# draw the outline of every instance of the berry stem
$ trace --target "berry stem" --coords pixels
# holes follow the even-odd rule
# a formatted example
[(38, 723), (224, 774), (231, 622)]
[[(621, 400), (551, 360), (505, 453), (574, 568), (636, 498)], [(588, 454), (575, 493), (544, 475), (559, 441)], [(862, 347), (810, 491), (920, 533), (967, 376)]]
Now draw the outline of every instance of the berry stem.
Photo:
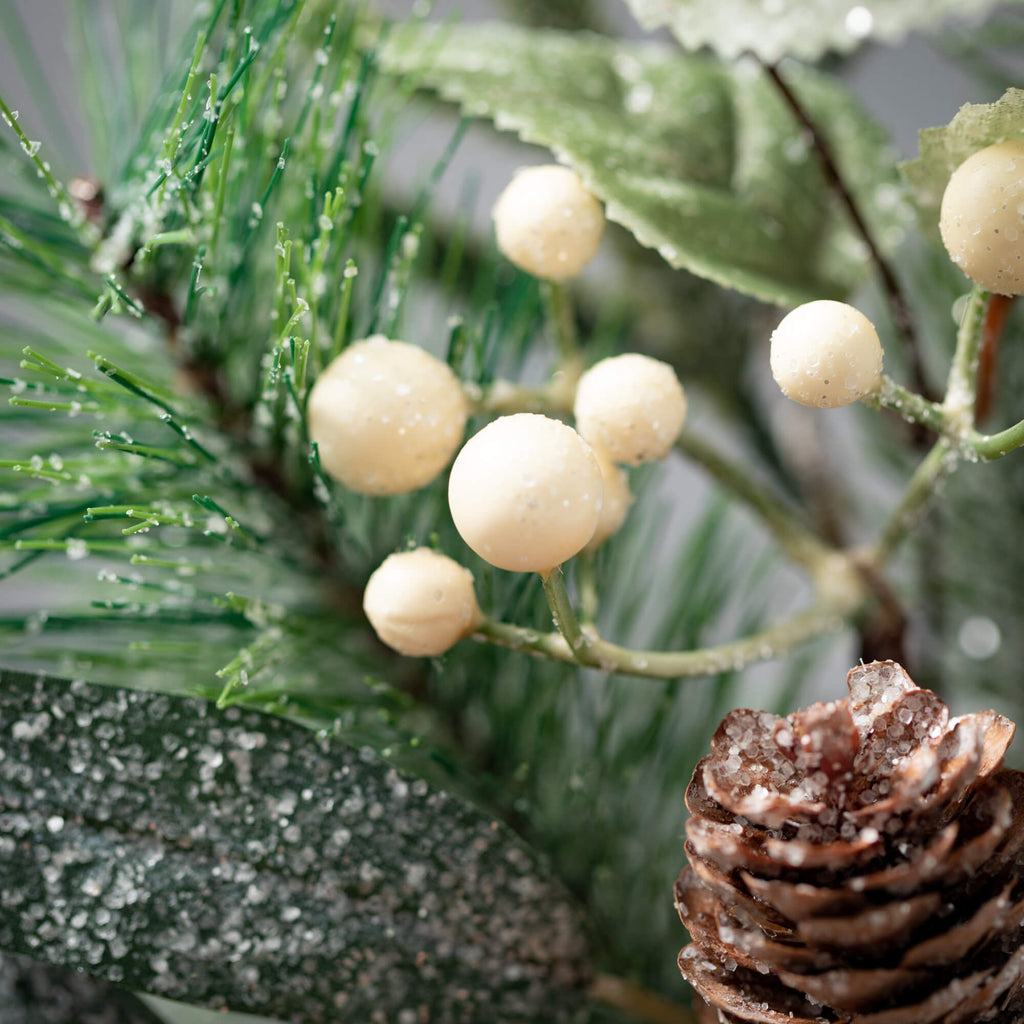
[(876, 566), (884, 565), (893, 552), (919, 520), (925, 507), (943, 479), (955, 469), (965, 449), (971, 449), (984, 459), (997, 457), (1024, 443), (1024, 424), (1019, 424), (1000, 434), (989, 437), (977, 434), (973, 429), (977, 386), (978, 359), (990, 294), (978, 286), (973, 286), (958, 330), (956, 348), (948, 377), (946, 394), (941, 406), (936, 406), (888, 381), (884, 381), (876, 403), (896, 408), (908, 418), (939, 430), (942, 435), (915, 471), (900, 501), (871, 550), (871, 562)]
[(884, 565), (898, 546), (920, 519), (925, 506), (936, 490), (940, 482), (956, 468), (958, 460), (954, 452), (953, 442), (946, 437), (941, 437), (935, 444), (919, 465), (912, 477), (899, 504), (893, 512), (870, 552), (869, 563), (878, 566)]
[(968, 442), (981, 459), (992, 460), (1005, 455), (1024, 445), (1024, 419), (1003, 431), (992, 435), (985, 435), (973, 433), (968, 436)]
[(876, 242), (872, 231), (861, 211), (855, 198), (843, 179), (839, 166), (828, 140), (823, 136), (797, 96), (774, 65), (766, 65), (765, 69), (770, 79), (798, 121), (808, 133), (827, 181), (846, 210), (857, 232), (866, 246), (884, 290), (894, 325), (904, 341), (911, 380), (915, 389), (927, 395), (928, 390), (912, 315), (898, 279)]
[(572, 660), (583, 662), (588, 646), (588, 639), (583, 632), (569, 596), (561, 566), (556, 566), (552, 570), (541, 574), (544, 592), (553, 615), (555, 626), (567, 645)]
[(583, 633), (583, 647), (573, 650), (564, 633), (539, 634), (535, 631), (504, 623), (486, 620), (477, 627), (473, 638), (525, 653), (535, 653), (555, 660), (578, 663), (605, 672), (645, 678), (664, 679), (712, 675), (739, 669), (753, 663), (781, 656), (793, 648), (817, 637), (844, 628), (847, 609), (838, 609), (833, 605), (821, 603), (738, 640), (712, 647), (679, 652), (671, 652), (629, 649)]
[(476, 628), (472, 636), (478, 641), (492, 643), (511, 650), (534, 654), (554, 660), (566, 662), (576, 661), (563, 636), (557, 632), (542, 633), (512, 624), (486, 618)]
[(864, 403), (876, 408), (888, 408), (897, 412), (908, 422), (922, 425), (940, 434), (947, 432), (950, 426), (948, 414), (942, 405), (932, 402), (913, 391), (900, 385), (884, 374), (879, 390), (872, 395), (864, 398)]
[(956, 348), (949, 374), (943, 408), (946, 414), (964, 433), (973, 427), (977, 385), (978, 357), (985, 324), (985, 314), (990, 294), (976, 284), (972, 289), (958, 330)]

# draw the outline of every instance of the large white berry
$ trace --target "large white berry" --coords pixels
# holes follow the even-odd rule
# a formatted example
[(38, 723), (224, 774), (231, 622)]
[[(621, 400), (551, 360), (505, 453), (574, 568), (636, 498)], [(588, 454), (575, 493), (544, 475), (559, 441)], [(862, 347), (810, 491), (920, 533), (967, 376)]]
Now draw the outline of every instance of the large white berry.
[(448, 366), (418, 346), (377, 335), (349, 346), (320, 374), (310, 392), (307, 410), (310, 439), (318, 445), (320, 462), (326, 472), (352, 490), (365, 494), (390, 495), (414, 490), (432, 481), (450, 460), (462, 439), (469, 410), (459, 381)]
[(483, 617), (476, 601), (471, 572), (447, 556), (426, 547), (390, 555), (370, 577), (364, 592), (364, 611), (377, 634), (384, 643), (403, 654), (411, 656), (435, 656), (444, 652), (475, 629)]
[(595, 551), (619, 530), (623, 523), (633, 500), (633, 496), (629, 488), (628, 476), (609, 456), (597, 447), (593, 451), (601, 472), (603, 491), (602, 509), (593, 536), (585, 546), (584, 551)]
[(1006, 295), (1024, 294), (1024, 139), (992, 145), (972, 155), (954, 171), (944, 192), (940, 215), (940, 233), (950, 256), (969, 278), (986, 290)]
[(576, 171), (557, 165), (542, 165), (519, 170), (495, 203), (493, 214), (498, 248), (516, 266), (540, 278), (553, 281), (563, 281), (576, 276), (597, 252), (605, 225), (603, 207), (586, 189)]
[(469, 440), (456, 458), (449, 477), (449, 503), (454, 523), (466, 543), (487, 562), (506, 570), (547, 572), (578, 553), (594, 535), (602, 505), (602, 473), (590, 448), (572, 428), (561, 422), (541, 415), (524, 413), (498, 418)]
[(874, 393), (881, 385), (883, 356), (880, 341), (873, 325), (862, 313), (847, 304), (830, 300), (816, 300), (797, 307), (783, 319), (771, 336), (770, 363), (773, 376), (784, 394), (801, 404), (821, 408), (838, 408)]
[(574, 409), (577, 429), (590, 444), (605, 451), (617, 462), (635, 465), (663, 458), (668, 454), (682, 429), (687, 407), (684, 391), (672, 367), (655, 359), (634, 352), (601, 360), (583, 374), (577, 386)]

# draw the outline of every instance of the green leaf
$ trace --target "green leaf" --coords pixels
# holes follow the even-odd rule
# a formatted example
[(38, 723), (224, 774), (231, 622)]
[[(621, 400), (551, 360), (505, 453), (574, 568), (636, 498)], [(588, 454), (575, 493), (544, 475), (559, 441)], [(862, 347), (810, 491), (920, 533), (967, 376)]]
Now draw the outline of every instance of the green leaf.
[(1014, 88), (1008, 90), (993, 104), (964, 104), (947, 126), (924, 129), (919, 134), (919, 158), (900, 165), (900, 171), (911, 187), (923, 219), (937, 226), (942, 197), (952, 172), (973, 153), (991, 144), (1024, 136), (1024, 90)]
[(648, 31), (668, 27), (688, 50), (707, 46), (729, 60), (749, 52), (772, 64), (788, 54), (812, 62), (829, 51), (848, 52), (869, 39), (898, 44), (910, 31), (933, 29), (951, 17), (980, 19), (999, 5), (999, 0), (875, 0), (861, 5), (849, 0), (663, 0), (626, 0), (640, 24)]
[(235, 708), (220, 712), (204, 702), (5, 672), (0, 677), (0, 885), (3, 896), (0, 948), (76, 968), (124, 986), (212, 1007), (247, 1009), (297, 1023), (394, 1020), (428, 1011), (431, 1021), (562, 1019), (578, 1006), (587, 969), (578, 915), (563, 891), (501, 825), (424, 782), (405, 778), (365, 750), (357, 752), (288, 723)]
[[(651, 45), (622, 45), (594, 37), (497, 25), (472, 25), (440, 28), (410, 25), (394, 32), (380, 55), (383, 66), (460, 103), (468, 114), (491, 117), (499, 128), (517, 131), (522, 139), (552, 148), (560, 159), (577, 169), (593, 192), (605, 202), (609, 218), (626, 226), (642, 244), (656, 249), (672, 265), (766, 301), (789, 305), (815, 298), (846, 296), (868, 269), (862, 245), (833, 196), (803, 131), (767, 76), (754, 65), (730, 67), (710, 58), (689, 56)], [(892, 156), (883, 137), (844, 90), (820, 76), (794, 72), (791, 84), (813, 119), (824, 127), (843, 173), (885, 248), (894, 243), (904, 219)]]

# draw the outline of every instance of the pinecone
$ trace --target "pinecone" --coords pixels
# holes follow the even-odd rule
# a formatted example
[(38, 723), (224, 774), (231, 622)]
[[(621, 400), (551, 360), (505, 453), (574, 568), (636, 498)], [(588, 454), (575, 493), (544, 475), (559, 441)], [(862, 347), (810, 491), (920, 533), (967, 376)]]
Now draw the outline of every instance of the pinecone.
[(1024, 773), (1002, 768), (1002, 759), (1014, 733), (1014, 723), (991, 711), (953, 719), (938, 696), (915, 685), (899, 664), (877, 661), (849, 672), (850, 699), (818, 704), (784, 718), (744, 709), (727, 714), (711, 742), (712, 753), (698, 764), (685, 798), (691, 815), (686, 846), (690, 862), (675, 886), (677, 909), (693, 940), (679, 955), (680, 970), (707, 1003), (702, 1021), (778, 1024), (963, 1024), (1024, 1022)]

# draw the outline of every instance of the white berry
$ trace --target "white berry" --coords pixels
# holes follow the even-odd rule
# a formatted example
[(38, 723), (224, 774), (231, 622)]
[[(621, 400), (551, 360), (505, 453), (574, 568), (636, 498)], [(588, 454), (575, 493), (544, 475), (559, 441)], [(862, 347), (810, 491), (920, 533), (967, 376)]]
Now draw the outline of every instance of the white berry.
[(686, 415), (687, 404), (683, 389), (672, 367), (661, 361), (634, 352), (601, 360), (583, 374), (577, 386), (574, 409), (577, 429), (590, 444), (607, 452), (615, 461), (633, 466), (666, 457), (679, 435)]
[(547, 572), (578, 553), (594, 534), (602, 507), (602, 473), (590, 448), (571, 427), (542, 415), (522, 413), (496, 419), (469, 440), (456, 458), (449, 479), (449, 504), (456, 527), (470, 548), (491, 564), (507, 570)]
[(310, 439), (318, 445), (320, 462), (326, 473), (357, 493), (388, 496), (414, 490), (432, 481), (450, 460), (462, 439), (469, 410), (459, 381), (448, 366), (418, 346), (377, 335), (349, 346), (321, 373), (310, 392), (307, 410)]
[(363, 609), (379, 638), (390, 647), (408, 656), (435, 656), (441, 654), (474, 630), (483, 617), (476, 601), (471, 572), (447, 556), (426, 547), (390, 555), (371, 575), (364, 592)]
[(804, 405), (821, 408), (838, 408), (874, 393), (881, 384), (883, 355), (876, 329), (863, 314), (847, 304), (830, 300), (816, 300), (797, 307), (783, 319), (771, 336), (770, 363), (773, 376), (785, 395)]
[(605, 219), (602, 206), (586, 189), (576, 171), (557, 165), (545, 165), (520, 169), (501, 194), (492, 211), (499, 250), (517, 267), (545, 280), (563, 281), (576, 276), (597, 252), (604, 229)]
[(601, 472), (603, 489), (603, 498), (601, 512), (593, 536), (585, 546), (584, 551), (595, 551), (619, 530), (623, 523), (633, 500), (633, 496), (629, 488), (628, 476), (609, 456), (595, 447), (593, 451)]
[(969, 278), (986, 290), (1006, 295), (1024, 294), (1024, 139), (993, 145), (973, 154), (953, 172), (944, 194), (940, 214), (940, 230), (943, 241), (952, 259)]

